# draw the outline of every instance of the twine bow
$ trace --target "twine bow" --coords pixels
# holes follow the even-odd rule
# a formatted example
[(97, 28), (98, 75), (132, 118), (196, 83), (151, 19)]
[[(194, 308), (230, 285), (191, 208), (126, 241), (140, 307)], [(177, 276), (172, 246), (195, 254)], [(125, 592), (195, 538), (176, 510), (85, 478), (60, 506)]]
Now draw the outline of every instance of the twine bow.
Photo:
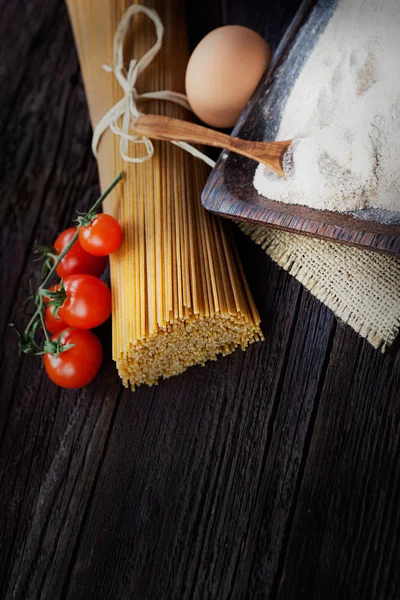
[[(184, 94), (167, 90), (150, 92), (139, 94), (135, 87), (138, 76), (152, 61), (162, 47), (164, 28), (160, 18), (155, 10), (139, 5), (131, 5), (126, 11), (117, 27), (114, 37), (113, 48), (113, 66), (103, 65), (104, 70), (113, 73), (124, 91), (124, 97), (119, 101), (104, 115), (95, 128), (92, 140), (92, 150), (97, 159), (98, 145), (101, 137), (108, 128), (116, 135), (120, 136), (120, 154), (125, 161), (133, 163), (141, 163), (150, 159), (154, 153), (154, 147), (152, 141), (145, 136), (129, 133), (131, 120), (142, 114), (137, 107), (137, 102), (152, 99), (172, 101), (191, 111), (188, 101)], [(132, 59), (129, 64), (128, 73), (124, 67), (123, 58), (123, 45), (132, 17), (141, 12), (154, 22), (156, 33), (156, 43), (138, 60)], [(212, 167), (216, 165), (214, 161), (188, 143), (176, 141), (171, 141), (176, 145), (201, 159)], [(143, 145), (146, 150), (146, 155), (142, 157), (130, 156), (128, 152), (129, 142), (138, 145)], [(117, 124), (122, 116), (122, 128)]]

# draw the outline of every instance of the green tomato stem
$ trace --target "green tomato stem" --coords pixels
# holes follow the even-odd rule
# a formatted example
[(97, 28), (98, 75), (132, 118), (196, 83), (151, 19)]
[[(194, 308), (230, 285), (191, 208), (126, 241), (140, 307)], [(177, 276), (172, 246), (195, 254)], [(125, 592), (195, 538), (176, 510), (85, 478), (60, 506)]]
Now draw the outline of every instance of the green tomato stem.
[(43, 313), (43, 311), (39, 311), (39, 316), (44, 334), (47, 342), (50, 342), (50, 336), (49, 338), (47, 327), (46, 329)]
[(49, 279), (56, 269), (57, 267), (68, 252), (72, 247), (78, 238), (78, 233), (79, 229), (78, 228), (68, 244), (58, 256), (49, 272), (48, 273), (42, 283), (38, 289), (38, 291), (42, 290)]
[(89, 208), (88, 214), (93, 214), (97, 209), (103, 201), (111, 192), (114, 188), (122, 179), (124, 175), (124, 172), (121, 172), (114, 180), (110, 185), (103, 193), (90, 209)]

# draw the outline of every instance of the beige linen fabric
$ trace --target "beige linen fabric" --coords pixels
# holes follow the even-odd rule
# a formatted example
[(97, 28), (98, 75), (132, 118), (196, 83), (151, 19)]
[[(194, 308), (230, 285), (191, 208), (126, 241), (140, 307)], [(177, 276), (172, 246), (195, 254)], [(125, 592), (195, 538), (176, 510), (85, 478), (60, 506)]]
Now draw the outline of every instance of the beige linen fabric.
[(380, 348), (383, 352), (393, 343), (400, 329), (400, 259), (390, 255), (361, 249), (262, 226), (245, 223), (240, 223), (241, 229), (260, 245), (273, 260), (297, 279), (319, 300), (329, 307), (340, 320), (349, 325), (376, 348)]

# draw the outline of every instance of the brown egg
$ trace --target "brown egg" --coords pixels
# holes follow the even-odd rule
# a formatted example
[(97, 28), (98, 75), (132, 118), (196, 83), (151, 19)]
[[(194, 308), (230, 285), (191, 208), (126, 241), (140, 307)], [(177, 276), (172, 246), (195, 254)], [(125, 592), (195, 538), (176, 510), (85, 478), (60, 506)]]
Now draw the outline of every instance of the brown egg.
[(208, 125), (219, 128), (232, 127), (236, 122), (255, 89), (270, 60), (271, 54), (269, 46), (259, 34), (249, 28), (233, 25), (221, 27), (212, 31), (197, 45), (190, 58), (186, 72), (186, 93), (190, 104), (195, 114)]

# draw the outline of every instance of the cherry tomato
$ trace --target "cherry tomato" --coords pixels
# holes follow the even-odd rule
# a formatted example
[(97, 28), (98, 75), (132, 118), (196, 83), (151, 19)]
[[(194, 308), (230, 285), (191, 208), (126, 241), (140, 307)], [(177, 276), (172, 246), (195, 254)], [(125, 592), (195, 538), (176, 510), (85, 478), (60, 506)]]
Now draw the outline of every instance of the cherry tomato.
[(61, 345), (74, 344), (74, 347), (62, 352), (56, 357), (50, 353), (44, 354), (44, 363), (45, 369), (50, 379), (59, 386), (66, 388), (78, 388), (86, 385), (92, 381), (98, 372), (100, 368), (103, 356), (102, 346), (99, 340), (91, 331), (72, 329), (65, 329), (52, 337), (55, 342), (61, 335)]
[(55, 334), (59, 332), (68, 327), (68, 325), (60, 318), (58, 314), (55, 317), (54, 312), (55, 308), (52, 304), (51, 306), (46, 306), (44, 313), (44, 317), (45, 323), (46, 328), (50, 333)]
[[(89, 274), (98, 277), (104, 272), (107, 264), (107, 257), (94, 256), (83, 249), (78, 239), (76, 241), (57, 267), (56, 271), (60, 278), (75, 274)], [(69, 243), (76, 232), (76, 227), (72, 227), (62, 232), (57, 238), (53, 245), (59, 255)]]
[(111, 254), (118, 249), (122, 241), (123, 232), (120, 225), (116, 219), (110, 215), (102, 213), (96, 216), (87, 227), (81, 227), (79, 230), (79, 240), (81, 245), (87, 252), (96, 256), (103, 256)]
[(100, 325), (111, 315), (111, 293), (109, 287), (101, 280), (91, 275), (81, 274), (68, 276), (63, 280), (67, 296), (67, 298), (59, 309), (58, 313), (61, 319), (65, 321), (69, 326), (79, 329), (91, 329)]

